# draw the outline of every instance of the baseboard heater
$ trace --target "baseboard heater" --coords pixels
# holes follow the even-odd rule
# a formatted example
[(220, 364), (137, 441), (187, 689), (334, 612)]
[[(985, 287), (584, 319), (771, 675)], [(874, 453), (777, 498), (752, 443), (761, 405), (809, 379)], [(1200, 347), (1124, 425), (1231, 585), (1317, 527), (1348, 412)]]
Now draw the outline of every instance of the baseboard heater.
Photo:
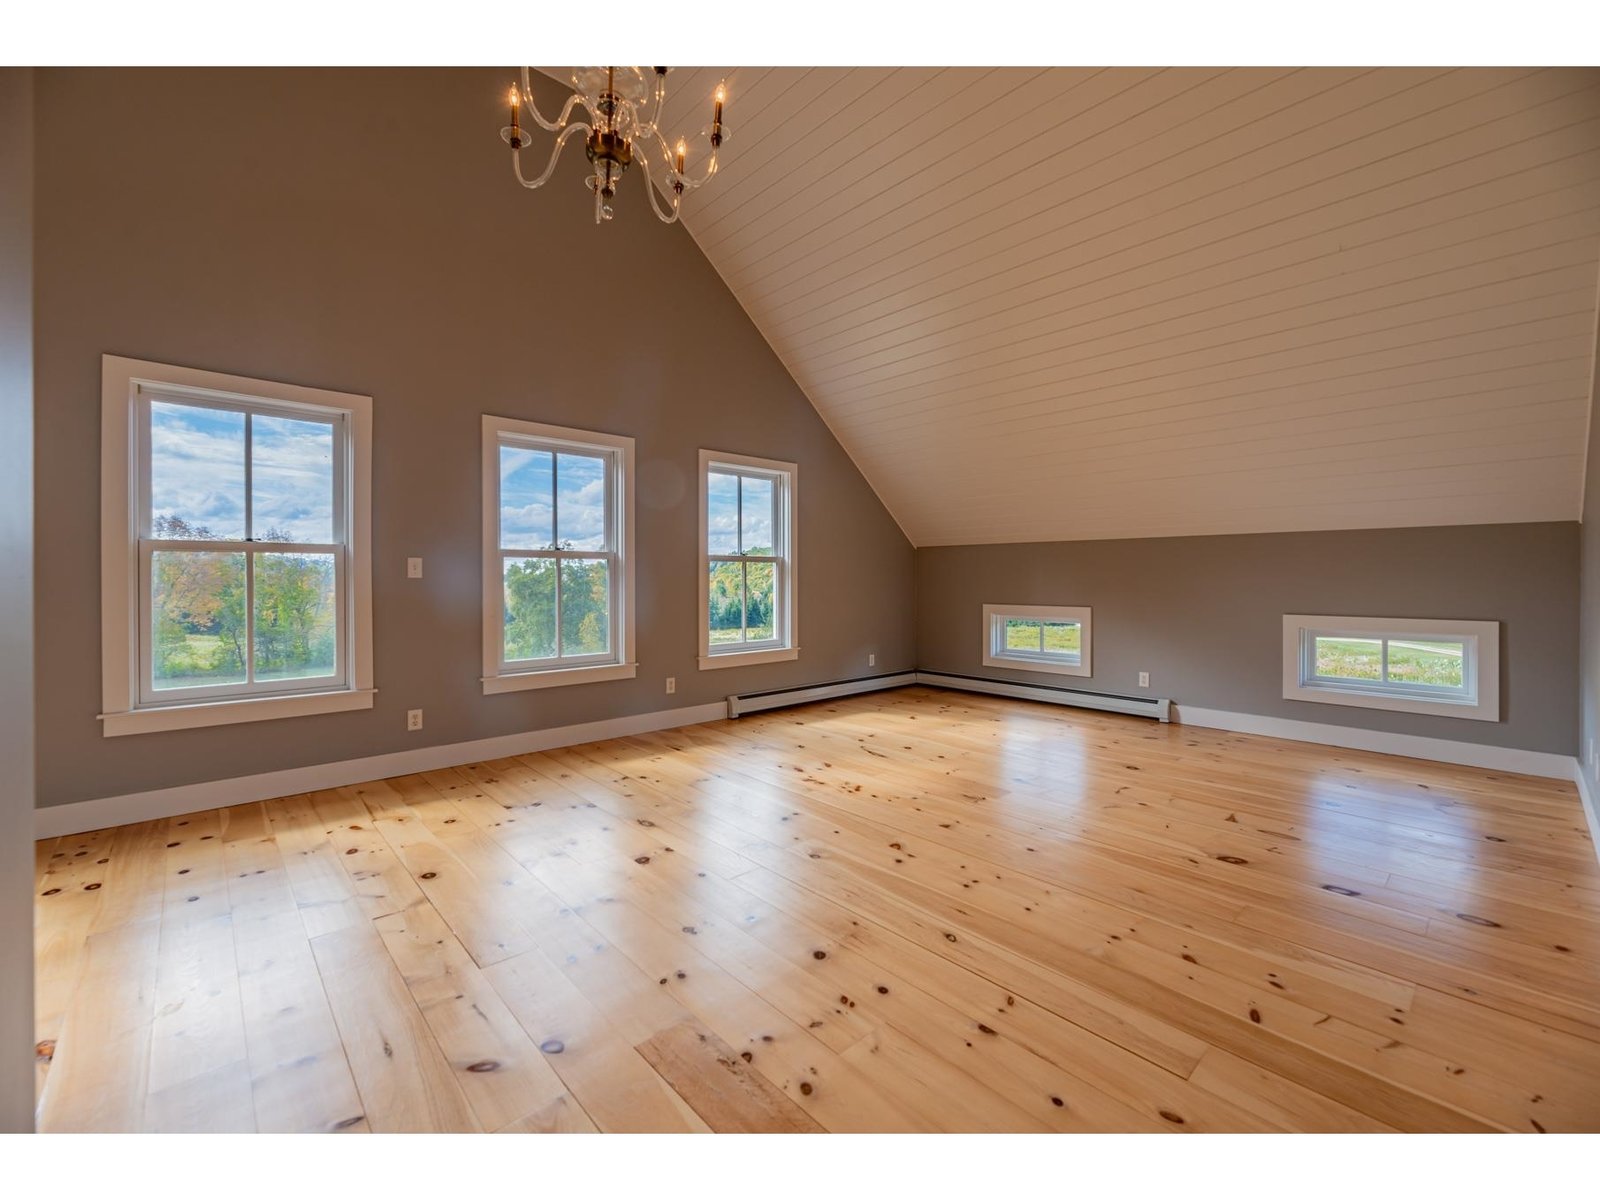
[(1164, 723), (1170, 722), (1171, 701), (1166, 698), (1139, 698), (1048, 686), (1012, 683), (977, 677), (922, 671), (913, 671), (795, 688), (727, 696), (727, 714), (730, 719), (761, 711), (870, 692), (919, 685), (982, 693), (1149, 717)]
[(918, 682), (917, 672), (904, 672), (895, 674), (861, 678), (794, 689), (785, 689), (739, 695), (727, 696), (727, 714), (730, 719), (754, 712), (875, 691), (909, 686)]
[(1087, 708), (1148, 717), (1167, 724), (1171, 718), (1171, 701), (1167, 698), (1141, 698), (1042, 685), (1013, 683), (978, 677), (919, 671), (916, 675), (916, 682), (923, 685), (1024, 699), (1067, 706)]

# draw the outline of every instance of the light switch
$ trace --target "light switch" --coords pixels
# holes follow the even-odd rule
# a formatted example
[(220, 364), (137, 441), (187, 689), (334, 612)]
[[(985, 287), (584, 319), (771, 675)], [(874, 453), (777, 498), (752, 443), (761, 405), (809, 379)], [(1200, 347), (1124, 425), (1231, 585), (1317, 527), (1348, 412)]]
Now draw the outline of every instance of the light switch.
[(413, 579), (419, 579), (423, 577), (423, 560), (419, 557), (411, 557), (407, 559), (407, 577)]

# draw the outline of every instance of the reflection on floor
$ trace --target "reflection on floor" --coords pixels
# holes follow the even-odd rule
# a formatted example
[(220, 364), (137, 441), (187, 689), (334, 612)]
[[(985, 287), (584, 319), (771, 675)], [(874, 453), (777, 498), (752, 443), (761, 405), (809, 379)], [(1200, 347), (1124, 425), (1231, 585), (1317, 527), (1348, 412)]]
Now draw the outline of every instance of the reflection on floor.
[(39, 846), (40, 1126), (46, 1130), (1600, 1130), (1600, 870), (1571, 784), (972, 696), (910, 689), (62, 838)]

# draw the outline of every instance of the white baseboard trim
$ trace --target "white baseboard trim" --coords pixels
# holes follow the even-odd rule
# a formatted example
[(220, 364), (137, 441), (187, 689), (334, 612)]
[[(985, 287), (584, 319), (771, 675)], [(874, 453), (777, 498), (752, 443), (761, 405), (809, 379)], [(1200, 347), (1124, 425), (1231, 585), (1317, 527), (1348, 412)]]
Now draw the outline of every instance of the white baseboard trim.
[(724, 719), (728, 713), (724, 701), (604, 720), (252, 775), (39, 808), (35, 812), (35, 839), (43, 839), (414, 773)]
[(836, 683), (746, 695), (730, 695), (727, 699), (727, 715), (730, 719), (751, 713), (800, 704), (908, 686), (918, 681), (917, 672), (911, 671)]
[(1180, 705), (1174, 705), (1175, 720), (1180, 723), (1271, 737), (1491, 769), (1514, 773), (1569, 780), (1574, 777), (1574, 760), (1571, 756), (1357, 728)]
[[(724, 719), (730, 712), (725, 701), (592, 722), (220, 780), (39, 808), (35, 812), (35, 838), (44, 839), (406, 774)], [(1183, 724), (1575, 781), (1596, 851), (1600, 856), (1600, 799), (1574, 757), (1172, 704), (1172, 718)], [(906, 673), (870, 681), (800, 690), (827, 693), (810, 698), (822, 699), (911, 683)], [(1022, 694), (1027, 685), (996, 684), (992, 694)], [(946, 677), (929, 672), (923, 681), (932, 686), (950, 686)]]
[(918, 670), (915, 682), (927, 686), (1106, 711), (1153, 718), (1164, 723), (1169, 720), (1172, 707), (1169, 699), (1125, 697), (1066, 688), (1035, 685)]
[(1586, 773), (1583, 769), (1580, 760), (1575, 757), (1572, 760), (1573, 777), (1575, 781), (1597, 859), (1600, 859), (1600, 805)]

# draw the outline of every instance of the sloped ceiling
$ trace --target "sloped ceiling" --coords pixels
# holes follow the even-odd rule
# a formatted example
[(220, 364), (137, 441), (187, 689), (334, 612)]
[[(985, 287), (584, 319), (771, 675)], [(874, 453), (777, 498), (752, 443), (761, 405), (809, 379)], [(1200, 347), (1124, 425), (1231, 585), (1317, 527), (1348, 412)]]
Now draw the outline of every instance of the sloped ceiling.
[(688, 228), (916, 545), (1577, 519), (1595, 345), (1600, 223), (1600, 70), (747, 69), (674, 70), (668, 129), (700, 130), (716, 79), (728, 77), (730, 140), (719, 177), (685, 204)]

